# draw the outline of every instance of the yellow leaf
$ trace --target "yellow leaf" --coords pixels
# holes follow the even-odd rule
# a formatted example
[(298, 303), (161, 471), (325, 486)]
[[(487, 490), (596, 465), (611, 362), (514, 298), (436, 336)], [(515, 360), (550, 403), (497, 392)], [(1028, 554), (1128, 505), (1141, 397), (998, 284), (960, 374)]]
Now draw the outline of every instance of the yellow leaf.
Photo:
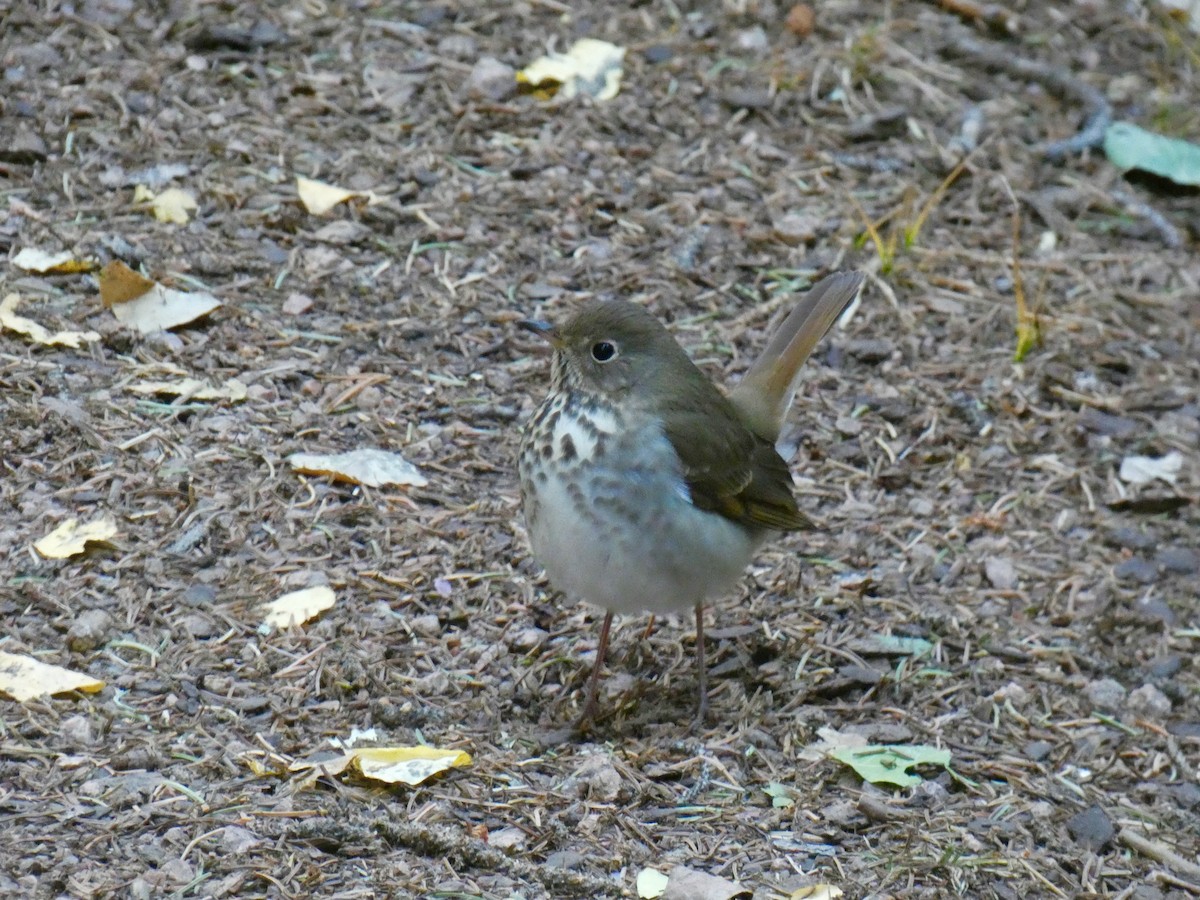
[(803, 887), (795, 891), (789, 896), (789, 900), (832, 900), (844, 896), (844, 892), (839, 887), (822, 883)]
[(299, 198), (309, 212), (314, 215), (324, 215), (341, 203), (354, 198), (364, 198), (370, 206), (383, 201), (372, 192), (352, 191), (322, 182), (297, 176), (296, 183)]
[(170, 188), (157, 195), (143, 184), (135, 187), (134, 202), (148, 202), (155, 217), (159, 222), (178, 224), (188, 224), (190, 212), (199, 208), (193, 194), (177, 188)]
[(101, 338), (98, 333), (90, 331), (83, 332), (69, 331), (50, 332), (37, 322), (19, 315), (15, 311), (20, 301), (19, 295), (14, 293), (6, 296), (0, 303), (0, 327), (26, 336), (40, 344), (50, 346), (66, 346), (77, 349), (83, 341), (96, 341)]
[(82, 553), (89, 542), (106, 543), (118, 533), (116, 522), (112, 516), (105, 515), (98, 519), (81, 526), (77, 518), (70, 518), (34, 544), (35, 549), (44, 557), (54, 559), (63, 559)]
[(209, 293), (199, 291), (190, 293), (166, 287), (143, 277), (119, 261), (112, 261), (100, 273), (101, 300), (121, 323), (146, 333), (175, 328), (189, 323), (219, 308), (223, 304)]
[(30, 657), (0, 652), (0, 691), (18, 701), (23, 702), (39, 697), (77, 690), (93, 693), (104, 688), (104, 682), (83, 674), (42, 662)]
[(224, 399), (233, 402), (239, 402), (247, 398), (247, 387), (237, 379), (229, 379), (217, 388), (197, 379), (186, 378), (176, 382), (157, 381), (130, 385), (129, 390), (141, 394), (159, 394), (176, 396), (182, 401), (200, 400), (207, 401)]
[(24, 248), (12, 258), (12, 266), (40, 274), (72, 274), (91, 271), (96, 268), (96, 262), (92, 260), (78, 260), (68, 251), (52, 254), (36, 248)]
[(517, 81), (545, 100), (559, 92), (564, 99), (570, 99), (582, 93), (599, 101), (611, 100), (619, 92), (625, 48), (596, 39), (582, 39), (574, 43), (566, 53), (552, 53), (538, 59), (516, 74)]
[(291, 592), (280, 597), (268, 604), (264, 625), (283, 629), (304, 623), (335, 604), (336, 596), (330, 587), (322, 585)]
[(340, 480), (372, 487), (387, 485), (400, 485), (425, 486), (428, 482), (415, 466), (397, 454), (375, 449), (363, 449), (339, 454), (294, 454), (288, 459), (294, 470), (305, 474), (324, 475)]
[(321, 769), (325, 774), (336, 775), (352, 767), (367, 778), (387, 783), (401, 783), (414, 786), (451, 767), (464, 767), (472, 764), (472, 757), (467, 752), (424, 746), (410, 747), (376, 747), (351, 750), (340, 756), (317, 761), (304, 760), (293, 763), (289, 768), (293, 771)]

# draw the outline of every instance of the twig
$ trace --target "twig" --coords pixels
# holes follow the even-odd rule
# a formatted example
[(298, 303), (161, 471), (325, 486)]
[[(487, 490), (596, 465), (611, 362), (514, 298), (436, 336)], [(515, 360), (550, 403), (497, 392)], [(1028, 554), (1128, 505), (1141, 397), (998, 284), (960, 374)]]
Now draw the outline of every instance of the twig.
[(983, 65), (1006, 72), (1014, 76), (1039, 83), (1060, 96), (1079, 102), (1087, 113), (1083, 126), (1073, 137), (1043, 145), (1042, 152), (1047, 159), (1057, 161), (1068, 155), (1101, 145), (1106, 131), (1112, 120), (1112, 109), (1103, 93), (1063, 68), (1015, 56), (1010, 48), (986, 45), (970, 37), (961, 37), (951, 42), (950, 49), (961, 55), (970, 57)]
[(1159, 212), (1148, 204), (1123, 191), (1113, 190), (1110, 194), (1114, 200), (1124, 205), (1131, 213), (1144, 219), (1155, 229), (1165, 246), (1170, 249), (1180, 249), (1183, 245), (1183, 239), (1178, 229)]
[(1137, 852), (1161, 863), (1179, 874), (1195, 880), (1200, 880), (1200, 865), (1181, 856), (1165, 845), (1127, 828), (1122, 828), (1117, 835), (1120, 842)]
[(970, 22), (981, 22), (996, 31), (1009, 35), (1015, 35), (1019, 25), (1017, 15), (997, 4), (981, 4), (968, 0), (938, 0), (940, 7)]

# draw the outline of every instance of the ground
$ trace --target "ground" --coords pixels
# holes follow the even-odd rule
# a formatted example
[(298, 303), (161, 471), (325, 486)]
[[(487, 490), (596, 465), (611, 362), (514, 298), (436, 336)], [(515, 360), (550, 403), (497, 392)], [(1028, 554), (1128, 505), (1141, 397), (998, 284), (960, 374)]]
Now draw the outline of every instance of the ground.
[[(1029, 4), (1006, 31), (925, 2), (816, 4), (815, 31), (779, 3), (319, 2), (278, 4), (45, 0), (0, 10), (0, 251), (33, 247), (128, 263), (173, 288), (211, 291), (224, 305), (174, 333), (136, 334), (99, 304), (94, 274), (40, 275), (0, 266), (0, 291), (46, 327), (97, 331), (81, 348), (48, 347), (0, 330), (0, 647), (103, 679), (104, 690), (0, 703), (0, 893), (26, 897), (634, 897), (637, 872), (686, 865), (772, 899), (823, 882), (851, 897), (1183, 897), (1200, 891), (1200, 632), (1197, 621), (1200, 266), (1196, 191), (1120, 176), (1096, 148), (1047, 155), (1047, 144), (1074, 136), (1089, 110), (1063, 82), (1093, 86), (1119, 117), (1183, 138), (1200, 133), (1197, 36), (1152, 3)], [(582, 303), (622, 296), (651, 308), (714, 380), (736, 379), (794, 293), (841, 267), (869, 273), (861, 303), (811, 360), (790, 422), (798, 500), (820, 529), (771, 541), (736, 591), (709, 609), (712, 717), (689, 732), (696, 683), (689, 618), (619, 618), (596, 729), (567, 737), (597, 643), (598, 612), (565, 603), (544, 580), (525, 542), (514, 461), (521, 425), (548, 387), (548, 355), (516, 319), (562, 317)], [(372, 727), (375, 743), (461, 748), (473, 761), (410, 789), (286, 769)], [(510, 93), (506, 71), (585, 35), (627, 47), (621, 92), (607, 103)], [(917, 787), (874, 784), (810, 748), (830, 733), (950, 750), (950, 769), (923, 765)], [(423, 486), (366, 488), (291, 471), (289, 455), (373, 447), (401, 453), (429, 479)], [(116, 517), (118, 536), (67, 560), (42, 559), (31, 544), (68, 518)], [(337, 605), (298, 629), (260, 629), (265, 604), (287, 591), (327, 582)], [(248, 386), (242, 402), (140, 395), (137, 384), (186, 376)], [(133, 196), (136, 185), (192, 191), (200, 207), (185, 226), (158, 222)], [(378, 194), (314, 217), (297, 202), (296, 175)], [(1183, 456), (1175, 482), (1121, 480), (1124, 458)], [(1044, 64), (1061, 82), (1012, 67), (1020, 58)]]

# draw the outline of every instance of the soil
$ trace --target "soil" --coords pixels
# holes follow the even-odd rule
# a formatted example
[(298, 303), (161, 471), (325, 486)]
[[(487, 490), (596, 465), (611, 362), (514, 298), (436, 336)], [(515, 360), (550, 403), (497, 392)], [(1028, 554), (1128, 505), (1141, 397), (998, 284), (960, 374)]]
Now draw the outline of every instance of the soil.
[[(814, 30), (776, 2), (311, 2), (282, 4), (45, 0), (0, 9), (0, 250), (38, 248), (127, 263), (170, 287), (214, 293), (221, 308), (171, 333), (136, 334), (97, 301), (96, 274), (40, 275), (0, 266), (0, 290), (47, 327), (99, 332), (78, 350), (0, 332), (0, 648), (101, 678), (104, 690), (0, 703), (0, 894), (16, 897), (633, 897), (639, 871), (683, 866), (740, 884), (760, 900), (827, 883), (850, 897), (1187, 897), (1200, 892), (1200, 469), (1200, 207), (1195, 190), (1119, 175), (1095, 147), (1048, 158), (1047, 144), (1075, 136), (1099, 96), (1117, 117), (1179, 137), (1200, 135), (1200, 41), (1155, 3), (1018, 4), (1011, 31), (926, 2), (816, 4)], [(861, 304), (808, 363), (790, 437), (799, 504), (822, 528), (769, 542), (736, 592), (708, 611), (711, 720), (692, 731), (694, 627), (688, 618), (619, 617), (595, 729), (568, 735), (596, 649), (599, 613), (556, 595), (527, 549), (513, 461), (522, 423), (548, 388), (548, 355), (518, 318), (560, 319), (583, 303), (623, 297), (651, 308), (712, 378), (728, 384), (744, 369), (795, 292), (842, 267), (869, 273)], [(288, 769), (369, 728), (367, 743), (465, 749), (473, 761), (413, 788)], [(620, 94), (603, 102), (513, 92), (512, 70), (586, 35), (626, 47)], [(950, 750), (950, 766), (922, 765), (913, 788), (872, 782), (810, 748), (825, 736)], [(421, 469), (426, 486), (369, 488), (291, 471), (289, 455), (366, 448), (396, 451)], [(67, 560), (42, 559), (31, 544), (69, 517), (115, 516), (119, 536)], [(333, 587), (337, 605), (299, 628), (260, 629), (267, 602), (316, 583)], [(242, 402), (139, 395), (137, 384), (188, 377), (248, 386)], [(186, 225), (158, 222), (133, 195), (137, 184), (191, 191), (200, 205)], [(297, 201), (297, 175), (376, 194), (314, 217)], [(1175, 481), (1122, 481), (1123, 459), (1183, 455)], [(966, 36), (995, 56), (963, 54)]]

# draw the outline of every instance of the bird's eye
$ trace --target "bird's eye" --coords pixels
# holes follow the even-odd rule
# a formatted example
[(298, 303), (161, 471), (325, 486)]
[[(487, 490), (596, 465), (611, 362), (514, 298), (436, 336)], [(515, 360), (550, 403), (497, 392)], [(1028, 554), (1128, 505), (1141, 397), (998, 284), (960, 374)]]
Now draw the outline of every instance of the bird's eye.
[(591, 356), (598, 362), (604, 363), (610, 361), (615, 358), (618, 354), (617, 346), (613, 343), (608, 341), (600, 341), (593, 344), (591, 351)]

